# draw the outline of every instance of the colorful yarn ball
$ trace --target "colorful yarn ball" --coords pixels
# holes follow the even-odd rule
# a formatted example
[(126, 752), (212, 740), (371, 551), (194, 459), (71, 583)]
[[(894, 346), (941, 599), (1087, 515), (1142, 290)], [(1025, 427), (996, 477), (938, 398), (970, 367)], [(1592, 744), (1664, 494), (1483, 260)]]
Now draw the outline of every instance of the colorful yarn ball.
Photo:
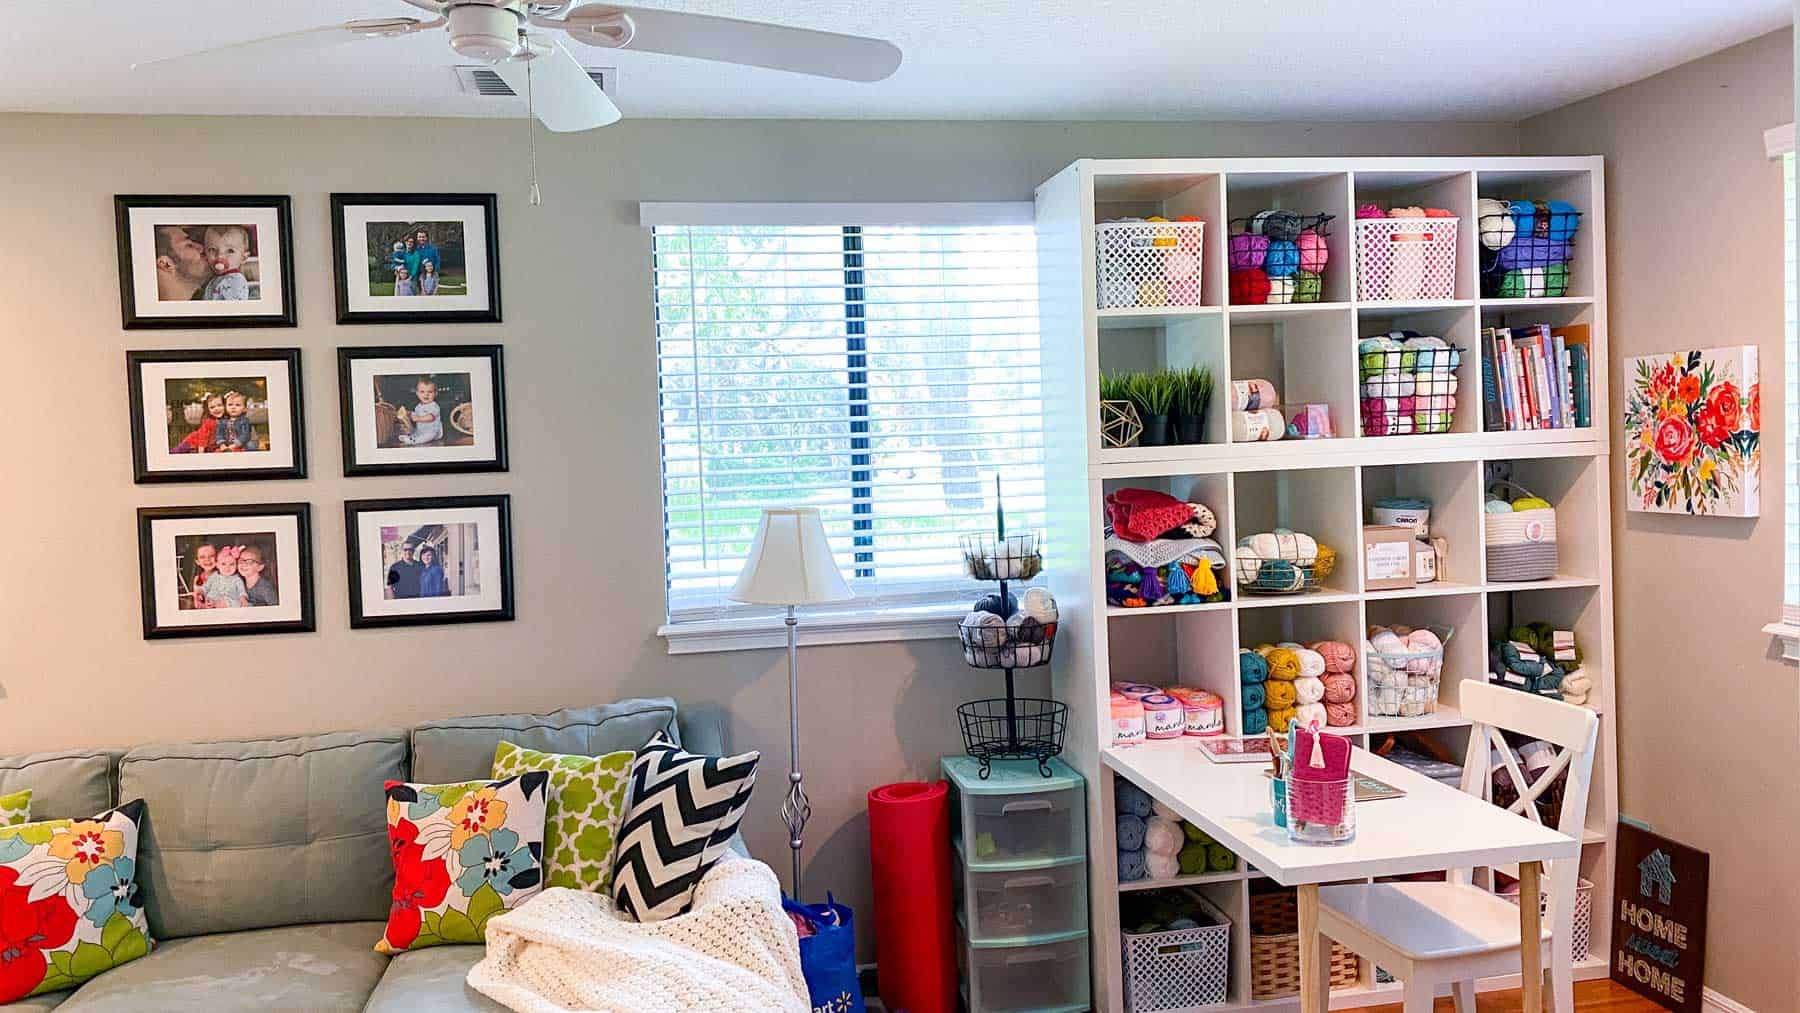
[(1275, 644), (1265, 642), (1255, 645), (1252, 650), (1266, 660), (1270, 652), (1276, 648)]
[(1347, 643), (1327, 640), (1315, 642), (1309, 645), (1310, 649), (1320, 654), (1325, 663), (1326, 673), (1347, 673), (1355, 671), (1356, 651)]
[(1298, 213), (1288, 210), (1274, 210), (1258, 216), (1261, 221), (1260, 233), (1273, 241), (1292, 242), (1300, 233), (1303, 221)]
[(1241, 649), (1238, 656), (1240, 680), (1244, 685), (1255, 685), (1263, 682), (1269, 677), (1269, 668), (1265, 659), (1253, 650)]
[(1379, 219), (1386, 218), (1387, 214), (1378, 204), (1366, 203), (1358, 206), (1355, 216), (1358, 219)]
[(1270, 277), (1260, 269), (1234, 270), (1230, 275), (1230, 299), (1233, 305), (1256, 305), (1266, 303), (1270, 289)]
[(1283, 709), (1270, 711), (1268, 717), (1268, 727), (1272, 728), (1278, 733), (1285, 734), (1296, 715), (1296, 708), (1290, 707)]
[(1535, 230), (1535, 203), (1528, 200), (1517, 200), (1511, 202), (1509, 207), (1514, 223), (1517, 236), (1532, 236)]
[(1302, 705), (1306, 704), (1317, 703), (1323, 700), (1325, 689), (1324, 684), (1320, 678), (1304, 676), (1294, 682), (1297, 702)]
[(1328, 711), (1322, 703), (1301, 704), (1297, 707), (1294, 719), (1303, 728), (1316, 725), (1322, 727), (1328, 725)]
[(1295, 645), (1291, 648), (1299, 659), (1301, 666), (1301, 678), (1317, 678), (1325, 674), (1326, 670), (1324, 659), (1320, 653), (1299, 645)]
[(1259, 735), (1264, 733), (1269, 726), (1267, 710), (1260, 708), (1246, 708), (1243, 714), (1243, 734), (1249, 736)]
[(1216, 842), (1211, 842), (1206, 845), (1207, 857), (1207, 870), (1213, 872), (1222, 872), (1229, 871), (1235, 868), (1237, 863), (1237, 855), (1224, 846)]
[(1270, 290), (1267, 302), (1271, 304), (1287, 304), (1293, 302), (1296, 289), (1294, 278), (1290, 277), (1270, 277)]
[(1294, 682), (1286, 682), (1273, 679), (1263, 685), (1266, 693), (1265, 706), (1272, 711), (1280, 710), (1296, 706), (1298, 702), (1298, 695)]
[(1299, 267), (1301, 271), (1315, 274), (1321, 271), (1329, 260), (1329, 249), (1325, 238), (1311, 229), (1299, 233), (1295, 240), (1300, 256)]
[(1569, 269), (1567, 264), (1550, 264), (1543, 269), (1543, 280), (1544, 297), (1555, 298), (1566, 296), (1569, 284)]
[(1547, 203), (1548, 217), (1547, 238), (1553, 242), (1568, 242), (1572, 239), (1579, 226), (1580, 218), (1573, 205), (1563, 201), (1551, 201)]
[(1115, 811), (1122, 815), (1131, 815), (1142, 819), (1147, 818), (1154, 812), (1154, 801), (1146, 791), (1136, 784), (1121, 777), (1116, 780), (1115, 795)]
[(1264, 235), (1264, 226), (1269, 217), (1275, 213), (1273, 210), (1265, 210), (1257, 213), (1251, 218), (1248, 227), (1250, 234)]
[(1323, 291), (1322, 287), (1323, 283), (1321, 275), (1317, 272), (1309, 271), (1303, 267), (1295, 277), (1295, 292), (1293, 301), (1297, 303), (1313, 303), (1321, 301)]
[(1115, 827), (1117, 844), (1121, 851), (1139, 851), (1145, 847), (1145, 836), (1148, 825), (1145, 819), (1139, 816), (1130, 814), (1122, 814), (1116, 817)]
[(1356, 680), (1353, 674), (1346, 673), (1327, 673), (1321, 680), (1324, 687), (1323, 701), (1328, 705), (1349, 703), (1354, 699), (1356, 691)]
[(1168, 304), (1169, 296), (1169, 291), (1167, 283), (1161, 279), (1148, 279), (1141, 282), (1138, 287), (1138, 306), (1163, 306)]
[(1179, 281), (1191, 278), (1200, 265), (1197, 257), (1191, 253), (1180, 251), (1168, 254), (1164, 261), (1164, 277), (1171, 281)]
[(1229, 244), (1229, 263), (1232, 271), (1258, 269), (1263, 267), (1270, 241), (1265, 236), (1245, 233), (1231, 236)]
[(1299, 656), (1290, 649), (1278, 647), (1271, 650), (1267, 657), (1270, 680), (1290, 681), (1301, 676), (1301, 662)]
[(1489, 250), (1498, 250), (1512, 242), (1516, 234), (1516, 225), (1506, 202), (1489, 198), (1478, 200), (1477, 219), (1481, 244)]
[(1184, 834), (1189, 842), (1207, 845), (1214, 843), (1213, 839), (1193, 823), (1183, 822), (1182, 827)]
[(1146, 828), (1143, 838), (1143, 847), (1147, 853), (1176, 856), (1185, 842), (1185, 836), (1179, 828), (1179, 823), (1160, 818), (1146, 820)]
[(1272, 239), (1268, 243), (1263, 269), (1271, 277), (1288, 277), (1294, 275), (1300, 268), (1300, 250), (1294, 241), (1287, 239)]
[(1327, 703), (1325, 707), (1327, 716), (1326, 724), (1330, 726), (1339, 727), (1354, 725), (1357, 720), (1356, 705), (1351, 701), (1341, 703)]
[(1242, 706), (1246, 709), (1254, 709), (1266, 707), (1266, 696), (1265, 683), (1252, 683), (1241, 686)]
[(1195, 875), (1207, 871), (1208, 845), (1198, 841), (1189, 841), (1181, 849), (1178, 854), (1179, 870), (1181, 875)]
[(1118, 877), (1121, 882), (1132, 882), (1148, 878), (1149, 873), (1145, 853), (1141, 850), (1120, 850), (1118, 861)]

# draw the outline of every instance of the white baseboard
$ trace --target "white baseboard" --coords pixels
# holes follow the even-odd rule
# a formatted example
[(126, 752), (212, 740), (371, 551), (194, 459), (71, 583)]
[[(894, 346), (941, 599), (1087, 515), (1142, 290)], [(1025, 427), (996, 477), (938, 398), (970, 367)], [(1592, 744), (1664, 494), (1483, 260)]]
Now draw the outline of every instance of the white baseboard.
[(1756, 1013), (1753, 1009), (1708, 987), (1703, 989), (1702, 1002), (1702, 1008), (1709, 1013)]

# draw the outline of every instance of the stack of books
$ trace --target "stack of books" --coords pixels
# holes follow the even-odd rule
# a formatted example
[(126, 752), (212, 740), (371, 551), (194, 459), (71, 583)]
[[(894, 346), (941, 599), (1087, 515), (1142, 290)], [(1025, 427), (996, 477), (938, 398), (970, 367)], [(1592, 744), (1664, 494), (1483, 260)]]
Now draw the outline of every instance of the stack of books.
[(1483, 328), (1481, 337), (1483, 417), (1485, 431), (1515, 431), (1589, 427), (1591, 423), (1591, 371), (1593, 367), (1587, 324), (1556, 328), (1541, 324), (1522, 328)]

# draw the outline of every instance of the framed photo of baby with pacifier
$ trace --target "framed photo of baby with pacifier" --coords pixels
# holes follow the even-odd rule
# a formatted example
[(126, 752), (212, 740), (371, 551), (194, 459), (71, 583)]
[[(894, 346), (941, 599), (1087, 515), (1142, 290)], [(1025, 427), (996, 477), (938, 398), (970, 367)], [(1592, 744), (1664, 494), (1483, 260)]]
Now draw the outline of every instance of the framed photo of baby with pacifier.
[(344, 471), (347, 476), (507, 471), (503, 358), (500, 345), (343, 347), (338, 350)]
[(296, 325), (290, 198), (275, 196), (116, 195), (115, 199), (123, 326), (127, 329), (167, 328), (292, 327)]
[(333, 194), (331, 198), (337, 323), (416, 323), (501, 322), (497, 198), (494, 194)]

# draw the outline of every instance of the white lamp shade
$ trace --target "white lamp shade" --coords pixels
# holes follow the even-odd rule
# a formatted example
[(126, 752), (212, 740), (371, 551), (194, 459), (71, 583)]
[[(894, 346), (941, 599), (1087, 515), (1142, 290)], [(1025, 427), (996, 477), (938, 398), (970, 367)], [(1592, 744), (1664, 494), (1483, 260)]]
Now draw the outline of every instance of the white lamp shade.
[(736, 601), (753, 604), (799, 605), (841, 601), (854, 597), (835, 563), (817, 508), (765, 508), (746, 563), (729, 597)]

